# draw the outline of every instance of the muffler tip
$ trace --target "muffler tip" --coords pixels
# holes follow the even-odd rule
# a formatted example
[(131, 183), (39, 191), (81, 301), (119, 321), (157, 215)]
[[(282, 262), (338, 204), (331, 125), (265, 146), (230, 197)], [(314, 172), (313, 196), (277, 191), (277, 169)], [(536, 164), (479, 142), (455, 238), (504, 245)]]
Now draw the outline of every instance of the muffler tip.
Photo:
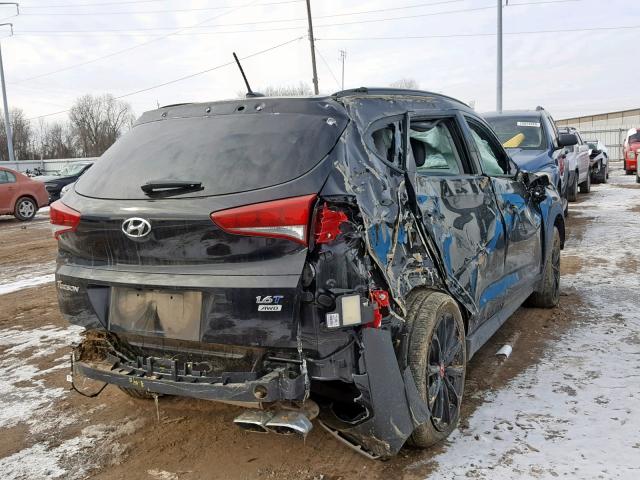
[(233, 422), (241, 428), (247, 431), (259, 433), (268, 433), (269, 431), (265, 425), (273, 416), (273, 413), (265, 411), (256, 410), (254, 411), (248, 411), (235, 418)]
[(312, 423), (303, 413), (295, 411), (281, 411), (274, 415), (265, 425), (267, 429), (275, 433), (289, 435), (293, 434), (302, 436), (304, 439), (313, 427)]

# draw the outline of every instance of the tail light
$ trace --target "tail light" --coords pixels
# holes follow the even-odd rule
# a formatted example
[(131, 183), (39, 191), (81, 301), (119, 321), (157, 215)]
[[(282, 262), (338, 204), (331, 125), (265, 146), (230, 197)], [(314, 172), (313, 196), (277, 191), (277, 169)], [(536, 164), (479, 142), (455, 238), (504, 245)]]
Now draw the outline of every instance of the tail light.
[(306, 246), (308, 245), (308, 227), (312, 208), (316, 198), (315, 194), (254, 204), (213, 212), (210, 216), (212, 221), (226, 232), (240, 235), (257, 236), (288, 239)]
[(72, 209), (59, 200), (50, 205), (50, 221), (55, 238), (58, 239), (64, 233), (75, 231), (80, 221), (81, 216), (80, 212)]
[(314, 237), (317, 244), (328, 243), (332, 241), (341, 233), (340, 229), (340, 225), (348, 221), (348, 219), (344, 212), (329, 209), (326, 202), (319, 211), (316, 220), (315, 233)]

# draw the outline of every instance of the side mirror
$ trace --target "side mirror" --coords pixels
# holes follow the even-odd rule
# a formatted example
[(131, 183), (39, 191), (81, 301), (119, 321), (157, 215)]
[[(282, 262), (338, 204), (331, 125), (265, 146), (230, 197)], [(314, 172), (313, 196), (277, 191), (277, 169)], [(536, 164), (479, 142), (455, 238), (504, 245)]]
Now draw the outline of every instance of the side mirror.
[(578, 144), (578, 139), (576, 135), (575, 134), (567, 133), (560, 133), (558, 136), (558, 144), (559, 148), (562, 148), (572, 146)]

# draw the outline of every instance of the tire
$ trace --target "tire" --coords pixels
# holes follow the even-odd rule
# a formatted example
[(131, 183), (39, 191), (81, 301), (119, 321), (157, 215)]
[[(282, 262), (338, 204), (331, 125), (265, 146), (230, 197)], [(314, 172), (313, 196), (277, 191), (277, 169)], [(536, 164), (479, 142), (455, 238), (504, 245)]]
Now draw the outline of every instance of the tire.
[(577, 172), (576, 172), (572, 183), (568, 186), (567, 197), (567, 198), (569, 202), (574, 202), (577, 200), (578, 184), (578, 176)]
[(32, 220), (35, 216), (38, 209), (36, 204), (34, 200), (28, 197), (22, 197), (17, 200), (15, 206), (14, 215), (18, 220), (23, 221), (27, 221)]
[(639, 183), (640, 185), (640, 176), (638, 175), (638, 171), (636, 174), (636, 179), (635, 177), (636, 183)]
[[(154, 394), (148, 392), (133, 388), (123, 387), (119, 386), (118, 388), (123, 392), (133, 398), (138, 399), (142, 399), (147, 400), (154, 399)], [(162, 394), (157, 394), (158, 397), (162, 397)]]
[(558, 228), (554, 227), (552, 244), (552, 248), (547, 251), (545, 276), (542, 285), (542, 290), (534, 293), (526, 300), (526, 305), (531, 307), (546, 308), (551, 308), (556, 307), (559, 301), (560, 285), (560, 257), (561, 243), (560, 234)]
[[(409, 445), (420, 448), (427, 448), (445, 439), (456, 427), (459, 419), (466, 372), (466, 350), (464, 325), (461, 313), (455, 301), (447, 294), (425, 290), (420, 290), (412, 293), (408, 303), (410, 307), (407, 316), (407, 326), (409, 334), (408, 356), (407, 362), (412, 372), (418, 391), (432, 413), (429, 420), (415, 429), (408, 441)], [(440, 348), (441, 341), (447, 345), (443, 352)]]
[(580, 193), (584, 193), (586, 194), (590, 193), (591, 183), (591, 174), (589, 173), (588, 172), (586, 180), (581, 184), (580, 185)]
[(607, 183), (607, 181), (609, 177), (608, 162), (606, 163), (604, 167), (604, 172), (601, 178), (601, 183)]

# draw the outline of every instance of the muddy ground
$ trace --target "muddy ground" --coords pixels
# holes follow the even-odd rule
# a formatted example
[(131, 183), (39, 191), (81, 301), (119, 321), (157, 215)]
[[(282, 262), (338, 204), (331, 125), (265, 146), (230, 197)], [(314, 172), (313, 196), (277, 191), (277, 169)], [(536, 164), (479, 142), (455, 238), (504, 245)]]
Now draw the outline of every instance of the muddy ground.
[[(611, 304), (594, 309), (594, 296), (582, 286), (582, 277), (593, 281), (600, 274), (605, 285), (614, 285), (621, 276), (637, 282), (639, 256), (612, 255), (604, 240), (601, 244), (588, 233), (614, 217), (599, 213), (607, 198), (624, 199), (623, 194), (640, 194), (630, 180), (615, 169), (608, 185), (594, 185), (591, 195), (581, 195), (567, 218), (567, 248), (562, 257), (563, 286), (560, 306), (554, 310), (520, 309), (469, 363), (461, 426), (448, 443), (429, 451), (403, 450), (397, 458), (386, 462), (372, 462), (343, 446), (317, 426), (305, 441), (289, 437), (248, 433), (237, 429), (231, 422), (241, 409), (204, 401), (161, 397), (157, 412), (153, 401), (135, 400), (111, 386), (92, 400), (71, 392), (66, 381), (68, 344), (78, 337), (78, 329), (69, 326), (58, 313), (55, 290), (50, 275), (56, 247), (43, 214), (27, 225), (7, 217), (0, 217), (0, 288), (8, 292), (0, 296), (0, 478), (64, 478), (189, 480), (194, 479), (405, 479), (474, 477), (481, 478), (555, 477), (568, 474), (582, 478), (627, 478), (625, 468), (604, 473), (588, 463), (584, 477), (567, 467), (575, 460), (553, 459), (557, 449), (573, 440), (571, 433), (583, 427), (572, 416), (526, 427), (506, 417), (512, 401), (502, 397), (511, 394), (531, 402), (530, 410), (542, 409), (554, 419), (553, 404), (540, 399), (523, 384), (528, 375), (543, 379), (540, 368), (562, 355), (585, 332), (593, 333), (610, 321), (614, 331), (622, 323), (632, 330), (621, 337), (637, 362), (640, 352), (640, 341), (637, 303), (616, 313), (615, 294), (608, 295)], [(562, 409), (587, 409), (592, 404), (608, 405), (607, 386), (579, 403), (577, 390), (591, 383), (588, 362), (579, 361), (575, 372), (587, 372), (563, 383), (550, 383), (549, 389), (577, 404), (562, 404)], [(611, 204), (611, 208), (628, 212), (629, 232), (640, 232), (636, 202)], [(609, 341), (605, 330), (593, 355), (620, 348), (614, 333)], [(635, 444), (629, 439), (632, 458), (623, 467), (640, 468), (640, 438), (636, 435)], [(637, 381), (623, 383), (619, 394), (638, 401)], [(506, 342), (514, 346), (514, 353), (507, 361), (496, 359), (495, 352)], [(609, 412), (611, 417), (625, 420), (624, 425), (640, 426), (632, 413)], [(101, 386), (85, 382), (77, 386), (89, 393)], [(595, 329), (598, 308), (607, 312)], [(536, 439), (530, 431), (545, 431), (542, 439)], [(551, 460), (530, 460), (537, 455)], [(493, 463), (485, 469), (483, 459)], [(10, 287), (19, 280), (19, 289)]]

